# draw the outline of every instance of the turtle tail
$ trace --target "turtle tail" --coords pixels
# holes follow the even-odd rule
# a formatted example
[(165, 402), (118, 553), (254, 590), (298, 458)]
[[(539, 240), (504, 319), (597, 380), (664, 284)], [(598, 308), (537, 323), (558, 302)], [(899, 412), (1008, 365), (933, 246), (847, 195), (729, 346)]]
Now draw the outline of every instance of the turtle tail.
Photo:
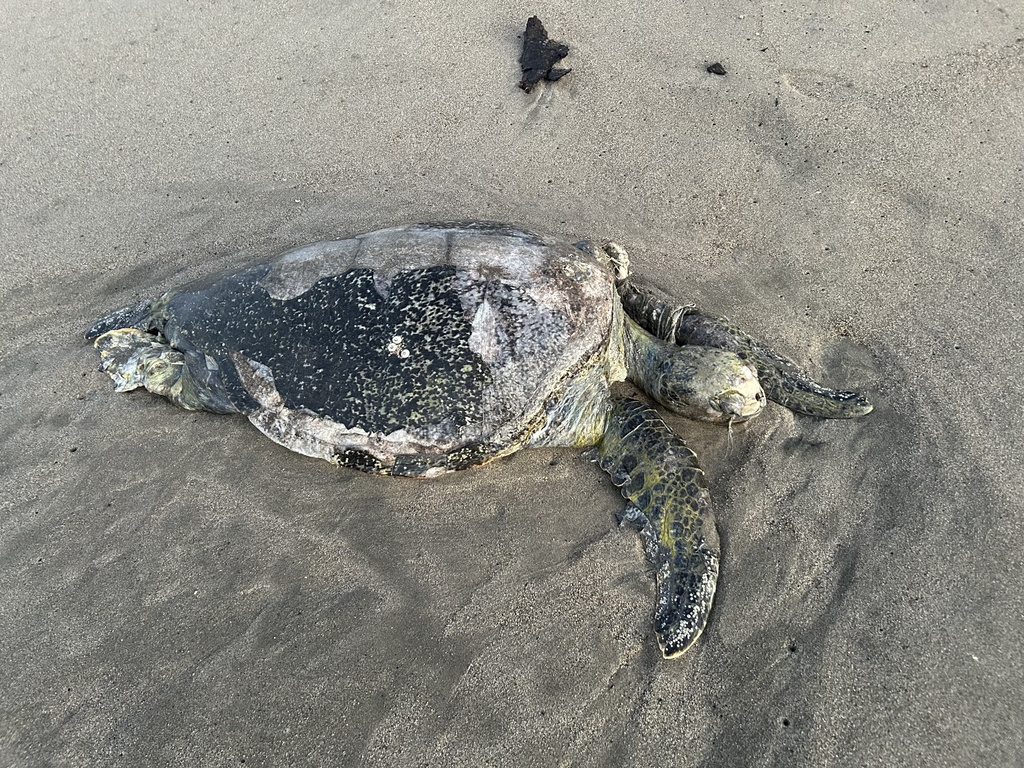
[(628, 501), (625, 511), (618, 516), (620, 524), (628, 522), (638, 531), (647, 558), (655, 570), (657, 598), (653, 622), (664, 658), (674, 658), (689, 649), (701, 634), (707, 622), (716, 586), (719, 567), (719, 543), (706, 482), (695, 455), (654, 410), (633, 399), (615, 397), (607, 429), (597, 448), (597, 460)]
[(626, 279), (619, 281), (618, 289), (626, 313), (646, 330), (661, 339), (681, 345), (691, 344), (730, 350), (756, 367), (761, 385), (769, 399), (799, 413), (826, 418), (851, 418), (867, 415), (873, 407), (867, 399), (856, 392), (831, 389), (816, 382), (787, 357), (775, 352), (762, 342), (738, 328), (727, 319), (707, 316), (692, 306), (671, 306)]

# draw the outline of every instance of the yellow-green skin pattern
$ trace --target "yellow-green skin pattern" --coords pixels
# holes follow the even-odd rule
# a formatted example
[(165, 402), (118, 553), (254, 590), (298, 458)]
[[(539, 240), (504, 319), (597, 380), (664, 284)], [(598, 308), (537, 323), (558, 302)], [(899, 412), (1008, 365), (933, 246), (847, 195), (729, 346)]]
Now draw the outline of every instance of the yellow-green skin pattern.
[(739, 328), (726, 318), (706, 315), (692, 305), (673, 305), (662, 301), (650, 292), (624, 278), (619, 280), (618, 290), (626, 315), (655, 337), (670, 343), (725, 350), (737, 354), (741, 360), (755, 367), (760, 383), (769, 399), (795, 412), (822, 418), (858, 418), (871, 412), (872, 404), (859, 393), (826, 387), (812, 379), (795, 362), (771, 349), (768, 345)]
[(667, 658), (678, 656), (691, 647), (706, 626), (718, 578), (720, 549), (705, 478), (695, 455), (654, 410), (635, 400), (615, 396), (608, 426), (597, 449), (599, 464), (611, 477), (629, 503), (620, 520), (632, 524), (639, 532), (647, 558), (655, 570), (657, 595), (654, 623), (662, 653)]

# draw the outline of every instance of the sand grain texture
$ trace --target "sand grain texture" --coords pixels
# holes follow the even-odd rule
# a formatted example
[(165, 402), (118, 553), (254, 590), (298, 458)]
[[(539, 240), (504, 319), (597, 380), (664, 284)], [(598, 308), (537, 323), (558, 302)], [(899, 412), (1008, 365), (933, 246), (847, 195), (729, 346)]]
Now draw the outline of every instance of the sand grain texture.
[[(1014, 3), (667, 2), (646, 16), (626, 4), (320, 3), (9, 2), (0, 9), (0, 213), (4, 234), (0, 294), (0, 766), (322, 765), (697, 766), (1007, 765), (1024, 763), (1024, 607), (1022, 273), (1024, 246), (1024, 12)], [(830, 383), (866, 390), (878, 407), (860, 422), (817, 422), (774, 408), (730, 439), (723, 430), (677, 422), (709, 470), (723, 544), (722, 580), (708, 632), (693, 652), (673, 663), (660, 660), (649, 623), (653, 594), (635, 535), (613, 528), (620, 497), (599, 470), (570, 451), (538, 451), (433, 482), (389, 480), (340, 471), (272, 445), (241, 419), (184, 413), (145, 394), (115, 395), (79, 334), (99, 314), (173, 286), (305, 242), (408, 221), (473, 216), (576, 236), (613, 238), (630, 248), (635, 267), (670, 295), (727, 314)], [(570, 47), (571, 75), (526, 94), (518, 89), (519, 32), (532, 13)], [(705, 72), (721, 60), (727, 77)]]

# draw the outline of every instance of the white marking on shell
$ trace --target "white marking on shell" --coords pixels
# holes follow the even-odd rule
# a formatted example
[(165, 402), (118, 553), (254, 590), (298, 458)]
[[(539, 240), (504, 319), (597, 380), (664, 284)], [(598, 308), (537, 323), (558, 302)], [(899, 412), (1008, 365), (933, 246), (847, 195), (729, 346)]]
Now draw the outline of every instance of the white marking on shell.
[(499, 341), (497, 331), (497, 314), (488, 300), (484, 298), (477, 309), (472, 321), (472, 330), (469, 340), (469, 346), (472, 351), (480, 356), (485, 363), (492, 364), (498, 357), (499, 351)]
[(259, 362), (247, 358), (243, 358), (250, 368), (252, 374), (259, 382), (256, 387), (250, 387), (250, 394), (264, 407), (270, 409), (283, 409), (284, 401), (276, 387), (272, 371), (269, 367)]
[(270, 271), (260, 282), (262, 286), (273, 299), (288, 300), (304, 294), (320, 279), (347, 271), (359, 244), (357, 239), (318, 242), (297, 248), (280, 255), (270, 262)]
[[(388, 295), (391, 281), (389, 277), (379, 271), (375, 271), (373, 275), (373, 282), (375, 290), (382, 299), (386, 299)], [(374, 304), (371, 308), (375, 308)]]
[(403, 428), (388, 434), (368, 432), (362, 428), (346, 426), (327, 417), (318, 415), (304, 408), (288, 408), (276, 387), (271, 370), (264, 365), (235, 352), (232, 359), (245, 388), (261, 407), (248, 414), (250, 421), (264, 434), (272, 440), (300, 454), (336, 462), (336, 450), (349, 448), (359, 450), (373, 456), (385, 466), (393, 466), (396, 455), (437, 453), (437, 448), (450, 449), (455, 445), (435, 446)]

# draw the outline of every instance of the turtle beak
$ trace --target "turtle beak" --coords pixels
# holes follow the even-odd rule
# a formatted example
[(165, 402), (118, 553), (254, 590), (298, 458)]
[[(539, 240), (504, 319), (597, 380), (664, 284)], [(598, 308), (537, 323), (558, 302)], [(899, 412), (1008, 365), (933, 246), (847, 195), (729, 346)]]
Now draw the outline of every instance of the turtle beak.
[(748, 387), (746, 391), (729, 390), (709, 400), (709, 412), (714, 416), (714, 420), (728, 421), (733, 423), (746, 421), (755, 417), (761, 413), (766, 403), (766, 395), (758, 383), (755, 391), (751, 392)]

